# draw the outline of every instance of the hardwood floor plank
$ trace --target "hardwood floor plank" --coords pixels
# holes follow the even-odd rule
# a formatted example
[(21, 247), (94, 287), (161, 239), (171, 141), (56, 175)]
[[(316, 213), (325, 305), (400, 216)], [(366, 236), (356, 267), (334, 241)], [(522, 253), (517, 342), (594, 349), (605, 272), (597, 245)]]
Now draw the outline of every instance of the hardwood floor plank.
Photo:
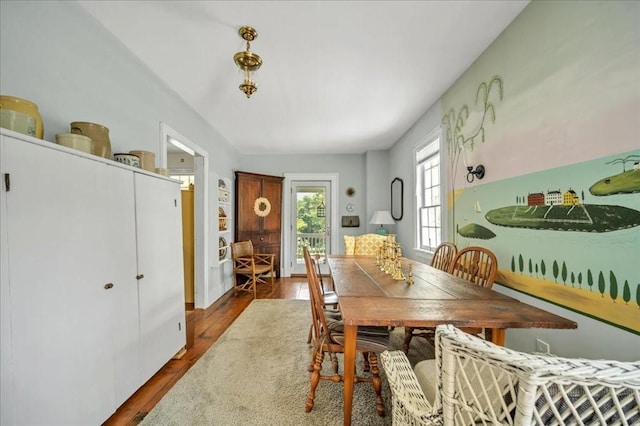
[[(103, 425), (108, 426), (134, 426), (139, 424), (146, 415), (175, 384), (217, 340), (253, 300), (252, 294), (241, 293), (236, 296), (230, 291), (224, 295), (208, 308), (199, 313), (187, 313), (187, 322), (195, 321), (193, 345), (181, 358), (171, 360), (123, 404)], [(298, 276), (291, 278), (280, 278), (276, 280), (273, 286), (267, 285), (258, 286), (257, 297), (261, 299), (308, 299), (307, 283), (305, 277)], [(188, 323), (187, 329), (193, 325)]]

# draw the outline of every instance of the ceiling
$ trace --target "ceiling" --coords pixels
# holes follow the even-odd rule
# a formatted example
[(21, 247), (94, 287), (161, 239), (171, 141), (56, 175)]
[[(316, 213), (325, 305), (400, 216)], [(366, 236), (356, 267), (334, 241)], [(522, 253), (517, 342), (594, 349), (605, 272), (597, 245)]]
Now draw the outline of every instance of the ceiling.
[[(472, 63), (529, 2), (519, 0), (421, 1), (79, 1), (80, 5), (98, 20), (162, 80), (236, 148), (243, 153), (304, 154), (323, 153), (344, 154), (389, 149)], [(258, 32), (258, 37), (251, 45), (251, 50), (263, 58), (263, 66), (256, 74), (257, 91), (249, 100), (238, 88), (241, 78), (232, 56), (246, 46), (236, 30), (243, 25), (253, 26)]]

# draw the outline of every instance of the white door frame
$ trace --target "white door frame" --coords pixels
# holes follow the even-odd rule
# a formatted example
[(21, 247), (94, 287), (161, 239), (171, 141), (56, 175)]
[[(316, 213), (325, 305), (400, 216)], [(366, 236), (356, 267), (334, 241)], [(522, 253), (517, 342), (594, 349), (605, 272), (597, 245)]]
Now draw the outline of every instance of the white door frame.
[(328, 181), (331, 183), (330, 212), (332, 222), (330, 226), (331, 253), (338, 253), (338, 194), (339, 173), (285, 173), (283, 185), (283, 225), (284, 229), (283, 236), (283, 252), (284, 260), (282, 270), (282, 277), (291, 277), (291, 263), (294, 255), (291, 251), (291, 244), (289, 244), (293, 228), (291, 213), (292, 209), (291, 205), (292, 201), (292, 181)]
[(194, 255), (194, 308), (205, 308), (210, 304), (208, 292), (209, 270), (207, 261), (210, 243), (209, 234), (209, 159), (208, 152), (175, 130), (165, 123), (160, 122), (160, 140), (159, 161), (160, 167), (167, 168), (167, 145), (171, 138), (173, 144), (194, 155), (194, 242), (195, 246)]

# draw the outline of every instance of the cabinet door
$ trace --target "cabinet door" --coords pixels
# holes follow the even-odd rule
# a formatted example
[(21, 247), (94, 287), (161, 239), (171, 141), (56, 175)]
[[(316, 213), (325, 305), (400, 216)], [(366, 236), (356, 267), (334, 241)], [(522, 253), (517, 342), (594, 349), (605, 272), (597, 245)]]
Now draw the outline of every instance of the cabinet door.
[(261, 232), (260, 223), (260, 219), (254, 212), (254, 204), (256, 199), (262, 196), (261, 187), (261, 180), (259, 177), (238, 172), (236, 180), (236, 241), (243, 241), (239, 238), (240, 234), (255, 234)]
[[(137, 300), (135, 290), (135, 260), (133, 181), (131, 172), (63, 152), (3, 136), (4, 145), (2, 174), (10, 173), (11, 187), (5, 195), (2, 214), (6, 214), (6, 250), (10, 292), (13, 394), (13, 419), (16, 424), (100, 424), (114, 412), (117, 406), (115, 391), (116, 370), (113, 341), (136, 344), (135, 316)], [(122, 335), (114, 336), (115, 330), (124, 331)]]
[[(280, 235), (281, 227), (282, 191), (282, 179), (277, 177), (273, 179), (265, 178), (263, 182), (262, 195), (270, 201), (271, 207), (270, 214), (264, 218), (263, 231), (265, 233), (275, 234)], [(280, 241), (280, 237), (278, 237), (278, 242)]]
[(142, 278), (138, 280), (142, 361), (143, 377), (145, 381), (154, 374), (186, 344), (182, 243), (181, 200), (179, 184), (137, 173), (135, 177), (138, 273)]

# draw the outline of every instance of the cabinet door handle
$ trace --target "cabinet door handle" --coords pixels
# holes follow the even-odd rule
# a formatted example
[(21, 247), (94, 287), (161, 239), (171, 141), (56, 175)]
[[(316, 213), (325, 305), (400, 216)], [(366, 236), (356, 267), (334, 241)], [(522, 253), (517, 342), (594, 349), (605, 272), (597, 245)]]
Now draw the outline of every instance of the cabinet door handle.
[(144, 278), (144, 275), (142, 274), (140, 274), (136, 276), (136, 279), (139, 280)]
[(104, 289), (107, 290), (108, 290), (114, 287), (113, 283), (108, 283), (104, 285)]
[(260, 237), (260, 241), (264, 241), (264, 237)]

